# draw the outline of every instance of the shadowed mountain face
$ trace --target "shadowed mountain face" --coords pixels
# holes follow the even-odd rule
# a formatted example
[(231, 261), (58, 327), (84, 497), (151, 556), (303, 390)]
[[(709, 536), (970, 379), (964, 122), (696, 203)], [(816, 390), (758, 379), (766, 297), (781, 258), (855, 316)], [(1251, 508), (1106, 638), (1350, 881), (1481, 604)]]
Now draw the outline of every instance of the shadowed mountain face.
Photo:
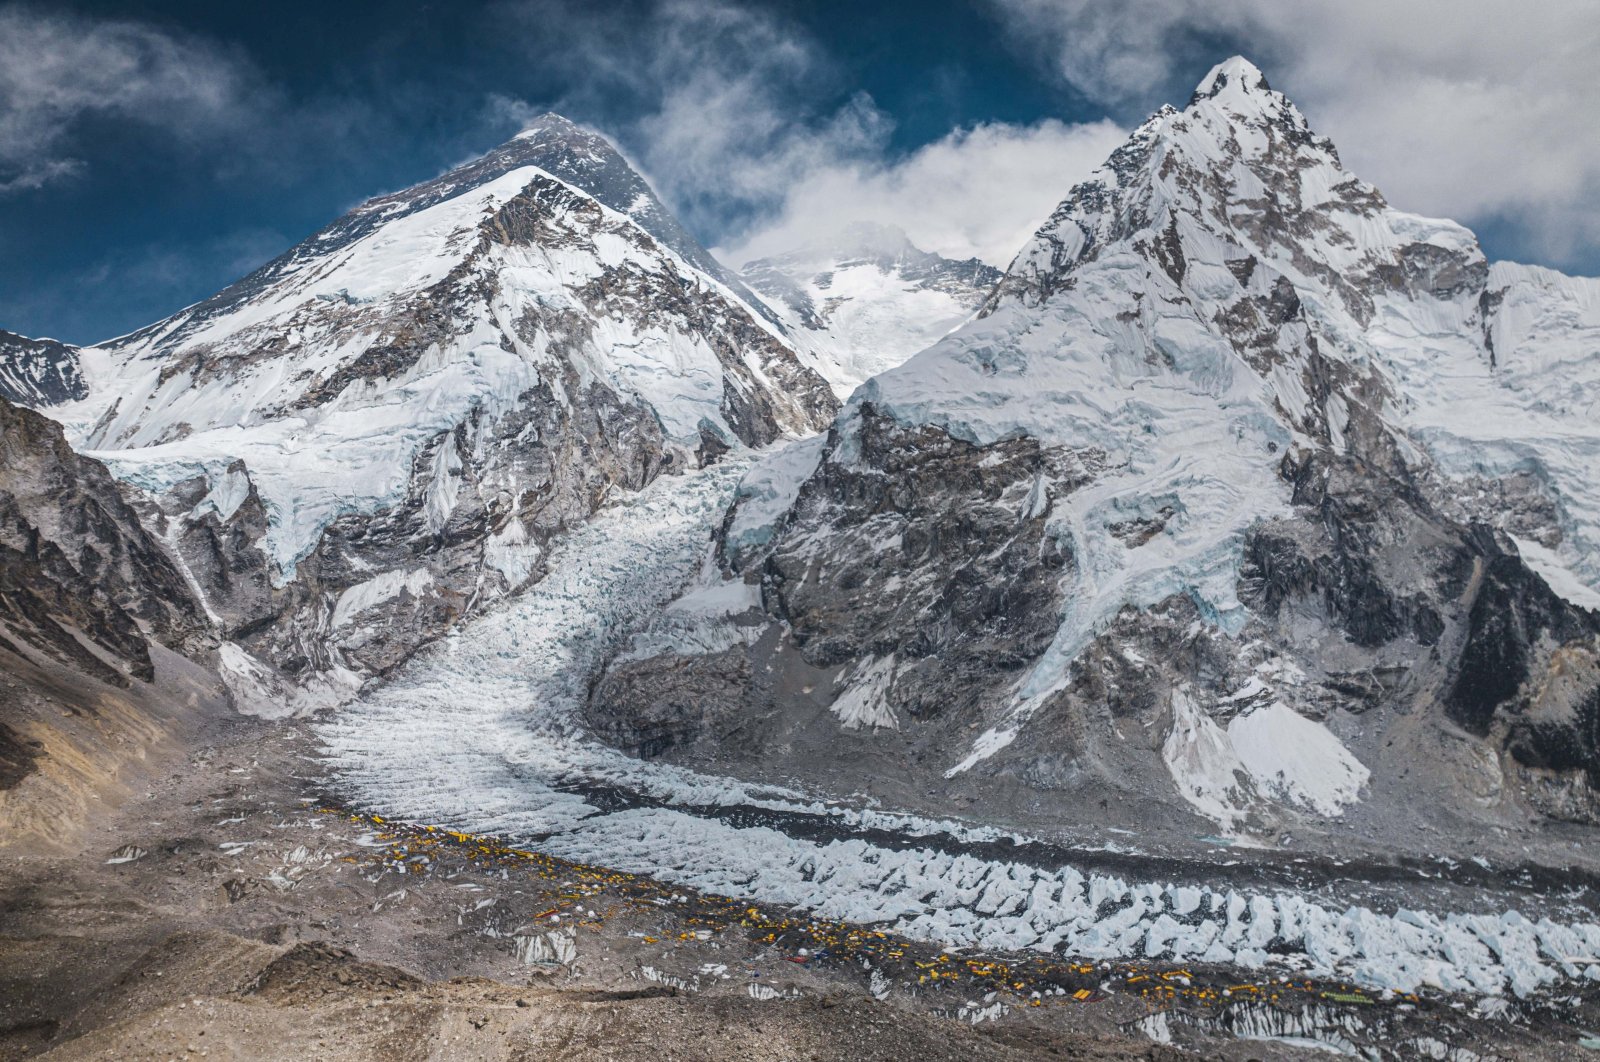
[(58, 423), (0, 398), (0, 830), (7, 843), (64, 843), (94, 809), (128, 791), (172, 731), (190, 730), (201, 711), (222, 709), (226, 695), (204, 668), (217, 649), (215, 632), (175, 560), (144, 524), (104, 465), (72, 452)]
[(0, 645), (18, 655), (39, 655), (113, 685), (152, 681), (151, 639), (178, 651), (201, 652), (212, 643), (206, 618), (176, 565), (143, 525), (104, 466), (72, 452), (59, 425), (41, 414), (0, 401), (0, 563)]
[(759, 589), (759, 607), (701, 621), (731, 633), (625, 655), (594, 691), (590, 719), (624, 747), (691, 758), (731, 755), (755, 775), (801, 773), (942, 811), (969, 798), (1034, 826), (1096, 806), (1127, 825), (1200, 820), (1260, 833), (1351, 828), (1393, 844), (1424, 823), (1523, 823), (1529, 815), (1595, 821), (1600, 770), (1600, 595), (1591, 546), (1600, 534), (1594, 468), (1600, 435), (1587, 411), (1600, 393), (1600, 283), (1486, 260), (1465, 228), (1400, 212), (1341, 165), (1334, 147), (1246, 61), (1216, 67), (1183, 110), (1163, 108), (1065, 200), (1013, 262), (974, 321), (860, 388), (824, 438), (763, 463), (748, 476), (720, 537), (720, 576)]

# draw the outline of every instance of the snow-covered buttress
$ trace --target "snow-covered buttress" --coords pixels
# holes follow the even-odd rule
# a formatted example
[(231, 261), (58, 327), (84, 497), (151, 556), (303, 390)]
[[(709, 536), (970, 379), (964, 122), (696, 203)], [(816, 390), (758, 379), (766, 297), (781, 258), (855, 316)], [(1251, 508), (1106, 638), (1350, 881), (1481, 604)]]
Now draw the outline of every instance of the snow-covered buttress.
[(84, 398), (88, 392), (78, 368), (78, 348), (47, 338), (33, 339), (0, 329), (0, 399), (32, 408), (40, 408)]

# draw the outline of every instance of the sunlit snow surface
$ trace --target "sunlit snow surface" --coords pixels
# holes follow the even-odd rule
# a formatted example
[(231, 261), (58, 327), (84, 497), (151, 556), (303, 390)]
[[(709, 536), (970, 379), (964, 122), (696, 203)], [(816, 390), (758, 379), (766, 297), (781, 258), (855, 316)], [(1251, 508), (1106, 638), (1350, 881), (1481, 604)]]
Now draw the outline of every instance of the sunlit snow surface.
[[(576, 720), (580, 699), (595, 668), (699, 570), (711, 532), (746, 465), (730, 461), (698, 474), (664, 478), (572, 534), (553, 557), (550, 575), (534, 588), (419, 654), (394, 677), (320, 727), (330, 761), (351, 800), (391, 817), (513, 837), (553, 855), (655, 876), (673, 883), (802, 909), (827, 918), (886, 924), (909, 936), (955, 946), (1053, 951), (1092, 958), (1144, 958), (1279, 966), (1405, 990), (1425, 986), (1484, 993), (1532, 991), (1566, 978), (1600, 979), (1600, 926), (1531, 922), (1517, 914), (1472, 915), (1334, 910), (1291, 894), (1258, 895), (1082, 874), (1071, 867), (1038, 867), (919, 847), (887, 848), (854, 837), (817, 843), (764, 827), (737, 827), (704, 814), (730, 805), (795, 811), (838, 820), (841, 836), (854, 824), (896, 830), (912, 837), (944, 833), (957, 842), (995, 838), (996, 832), (825, 804), (809, 796), (634, 760), (585, 738)], [(608, 812), (584, 800), (577, 787), (643, 797), (646, 805)]]
[(972, 307), (946, 291), (918, 286), (872, 263), (858, 263), (828, 271), (826, 287), (819, 287), (813, 277), (804, 286), (805, 293), (819, 306), (825, 307), (826, 329), (809, 330), (790, 308), (776, 301), (770, 305), (784, 321), (792, 341), (810, 366), (823, 376), (841, 399), (846, 398), (864, 381), (903, 362), (967, 320), (973, 313)]

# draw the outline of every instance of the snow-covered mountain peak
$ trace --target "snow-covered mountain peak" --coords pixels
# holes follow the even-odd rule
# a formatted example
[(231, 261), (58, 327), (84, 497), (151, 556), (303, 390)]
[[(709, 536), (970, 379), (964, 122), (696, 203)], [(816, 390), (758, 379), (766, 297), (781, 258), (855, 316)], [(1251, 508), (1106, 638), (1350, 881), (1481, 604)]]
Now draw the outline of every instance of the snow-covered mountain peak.
[(1214, 99), (1226, 94), (1238, 100), (1257, 98), (1272, 91), (1264, 73), (1253, 63), (1242, 56), (1236, 55), (1216, 64), (1199, 83), (1191, 97), (1190, 104), (1204, 98)]
[(1316, 134), (1298, 108), (1244, 59), (1232, 59), (1210, 72), (1182, 111), (1166, 106), (1141, 126), (1088, 180), (1074, 188), (1015, 260), (990, 309), (1009, 296), (1034, 305), (1068, 286), (1073, 272), (1121, 241), (1132, 240), (1184, 285), (1182, 271), (1191, 260), (1202, 265), (1192, 280), (1197, 294), (1223, 293), (1204, 270), (1206, 265), (1233, 270), (1264, 263), (1293, 283), (1300, 293), (1364, 328), (1380, 314), (1380, 302), (1456, 303), (1453, 309), (1402, 310), (1422, 328), (1442, 313), (1459, 328), (1470, 311), (1457, 297), (1482, 283), (1488, 267), (1472, 233), (1452, 222), (1423, 218), (1392, 209), (1374, 187), (1344, 169), (1333, 142)]
[(1000, 271), (978, 259), (953, 260), (917, 247), (899, 226), (857, 220), (813, 238), (793, 250), (746, 263), (741, 274), (780, 318), (791, 341), (843, 399), (868, 377), (898, 365), (970, 317), (1000, 278)]
[(608, 143), (603, 136), (556, 112), (547, 112), (530, 121), (512, 140), (536, 140), (547, 137), (568, 138), (579, 138)]
[[(1465, 227), (1393, 209), (1248, 62), (1231, 59), (1209, 74), (1183, 110), (1164, 106), (1066, 197), (1020, 252), (978, 315), (902, 364), (862, 383), (824, 441), (751, 473), (728, 529), (728, 570), (758, 571), (808, 665), (841, 668), (836, 704), (872, 703), (877, 720), (935, 719), (952, 703), (968, 710), (916, 739), (948, 759), (951, 778), (978, 767), (1063, 782), (1096, 756), (1129, 756), (1116, 726), (1097, 738), (1095, 718), (1124, 682), (1143, 690), (1124, 704), (1150, 733), (1168, 733), (1166, 765), (1186, 802), (1224, 820), (1280, 788), (1270, 762), (1255, 796), (1234, 790), (1241, 753), (1218, 722), (1239, 712), (1236, 691), (1254, 690), (1310, 717), (1416, 698), (1482, 735), (1520, 698), (1545, 697), (1551, 726), (1518, 738), (1527, 765), (1544, 755), (1600, 765), (1600, 745), (1575, 725), (1594, 687), (1537, 694), (1546, 645), (1564, 645), (1591, 666), (1600, 573), (1600, 429), (1591, 413), (1600, 399), (1600, 284), (1488, 261)], [(1524, 690), (1495, 662), (1512, 614)], [(1181, 666), (1148, 666), (1177, 645), (1215, 644)], [(1339, 800), (1355, 799), (1365, 759), (1345, 761)], [(952, 586), (1005, 586), (1004, 596), (965, 599)], [(1050, 758), (1062, 739), (1085, 759), (1068, 769)], [(1246, 713), (1239, 742), (1278, 717)], [(1128, 672), (1103, 668), (1127, 645)]]
[[(761, 303), (686, 232), (620, 152), (593, 132), (553, 115), (480, 157), (412, 188), (368, 201), (245, 279), (173, 317), (81, 355), (89, 397), (59, 409), (81, 445), (160, 500), (195, 567), (206, 592), (224, 627), (247, 626), (259, 656), (323, 675), (384, 666), (471, 606), (533, 579), (547, 543), (622, 489), (639, 489), (659, 474), (717, 460), (726, 450), (818, 430), (838, 406), (825, 381), (801, 362)], [(415, 607), (378, 643), (347, 619), (395, 599)], [(343, 657), (326, 646), (347, 638), (360, 643)], [(310, 639), (312, 653), (283, 649)]]

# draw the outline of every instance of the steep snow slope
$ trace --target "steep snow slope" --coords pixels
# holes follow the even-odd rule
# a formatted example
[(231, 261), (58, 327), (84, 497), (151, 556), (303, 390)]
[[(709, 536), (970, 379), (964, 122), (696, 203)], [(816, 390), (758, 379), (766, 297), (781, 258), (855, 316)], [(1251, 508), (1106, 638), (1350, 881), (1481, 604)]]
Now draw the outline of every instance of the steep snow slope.
[[(223, 624), (261, 658), (302, 678), (328, 677), (345, 687), (363, 672), (382, 670), (479, 601), (534, 579), (549, 538), (583, 519), (615, 488), (637, 489), (659, 474), (821, 426), (837, 406), (824, 381), (800, 363), (775, 326), (740, 299), (738, 285), (688, 236), (609, 143), (551, 115), (489, 155), (425, 184), (365, 204), (238, 284), (164, 322), (83, 353), (90, 398), (60, 410), (82, 446), (158, 499), (169, 535)], [(294, 696), (290, 687), (269, 682), (264, 701)], [(238, 668), (264, 681), (257, 664), (241, 659)]]
[[(725, 528), (722, 576), (759, 586), (768, 631), (715, 654), (673, 652), (616, 661), (590, 707), (595, 725), (629, 748), (737, 758), (758, 776), (772, 768), (760, 750), (779, 740), (835, 785), (884, 784), (921, 803), (929, 788), (1039, 820), (1119, 790), (1107, 817), (1147, 821), (1175, 801), (1232, 828), (1267, 833), (1334, 820), (1395, 844), (1425, 821), (1521, 823), (1529, 812), (1594, 821), (1600, 756), (1590, 722), (1600, 704), (1600, 617), (1567, 599), (1587, 592), (1597, 438), (1593, 284), (1514, 266), (1489, 267), (1467, 229), (1392, 209), (1249, 63), (1236, 58), (1212, 70), (1183, 111), (1164, 107), (1061, 205), (1020, 253), (976, 320), (859, 388), (822, 445), (753, 471)], [(1539, 575), (1520, 560), (1511, 534), (1542, 546)], [(875, 734), (845, 737), (841, 698), (850, 718), (882, 721)]]
[(32, 408), (39, 408), (84, 398), (87, 392), (79, 370), (77, 348), (51, 339), (33, 339), (0, 329), (0, 399)]
[(845, 398), (865, 379), (898, 365), (972, 316), (1002, 273), (977, 259), (955, 261), (917, 249), (898, 228), (859, 223), (786, 254), (748, 262), (741, 271), (747, 283), (769, 301), (801, 355)]

